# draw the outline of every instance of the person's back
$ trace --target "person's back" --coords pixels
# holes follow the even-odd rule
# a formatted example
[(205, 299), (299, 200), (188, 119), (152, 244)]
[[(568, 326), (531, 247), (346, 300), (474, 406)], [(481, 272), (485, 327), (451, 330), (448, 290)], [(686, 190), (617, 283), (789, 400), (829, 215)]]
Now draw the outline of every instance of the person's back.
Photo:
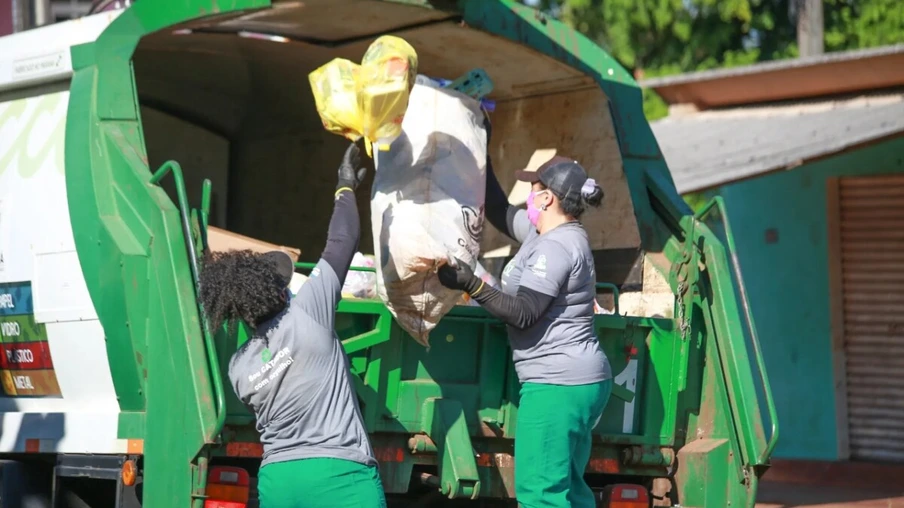
[(319, 275), (310, 278), (285, 310), (257, 327), (255, 335), (238, 350), (230, 362), (229, 375), (239, 399), (254, 411), (264, 450), (262, 466), (274, 462), (307, 458), (330, 457), (350, 460), (368, 465), (376, 465), (358, 407), (347, 358), (334, 331), (334, 313), (321, 310), (335, 308), (342, 290), (337, 277), (328, 263), (321, 262), (316, 269)]
[(205, 260), (201, 274), (201, 299), (210, 323), (216, 328), (224, 321), (232, 323), (241, 320), (256, 331), (234, 355), (229, 364), (229, 376), (237, 396), (254, 413), (265, 452), (257, 481), (261, 508), (385, 508), (385, 499), (377, 465), (358, 406), (347, 358), (333, 327), (342, 287), (358, 243), (360, 227), (354, 192), (364, 175), (364, 169), (358, 170), (358, 149), (353, 143), (347, 151), (339, 170), (339, 180), (325, 248), (309, 279), (290, 300), (289, 286), (295, 269), (292, 260), (280, 250), (262, 255), (243, 250), (212, 254)]

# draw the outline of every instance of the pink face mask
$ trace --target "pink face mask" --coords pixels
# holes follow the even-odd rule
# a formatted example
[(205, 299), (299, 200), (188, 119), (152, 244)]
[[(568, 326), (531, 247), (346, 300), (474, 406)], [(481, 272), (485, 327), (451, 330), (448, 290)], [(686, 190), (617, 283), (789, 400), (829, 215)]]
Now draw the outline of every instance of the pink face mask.
[(528, 197), (527, 202), (527, 211), (529, 222), (535, 226), (537, 226), (540, 214), (540, 210), (536, 207), (534, 203), (535, 197), (535, 192), (531, 191)]

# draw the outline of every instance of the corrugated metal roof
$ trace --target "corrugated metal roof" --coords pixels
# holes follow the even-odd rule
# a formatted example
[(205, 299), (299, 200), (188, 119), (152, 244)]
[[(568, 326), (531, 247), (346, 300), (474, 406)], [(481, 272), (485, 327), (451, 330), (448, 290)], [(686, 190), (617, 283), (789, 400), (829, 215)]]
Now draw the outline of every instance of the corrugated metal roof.
[(840, 152), (872, 141), (904, 133), (904, 93), (828, 101), (710, 111), (669, 117), (653, 123), (652, 128), (680, 193), (702, 190), (773, 171), (791, 168), (809, 160)]

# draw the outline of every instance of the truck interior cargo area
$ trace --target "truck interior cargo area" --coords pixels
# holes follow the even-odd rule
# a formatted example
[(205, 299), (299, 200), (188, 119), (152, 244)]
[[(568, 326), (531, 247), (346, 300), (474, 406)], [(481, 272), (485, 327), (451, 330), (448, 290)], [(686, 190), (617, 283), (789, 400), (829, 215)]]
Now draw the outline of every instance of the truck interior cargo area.
[[(637, 224), (606, 96), (594, 79), (531, 48), (464, 25), (450, 13), (398, 3), (316, 2), (278, 3), (271, 9), (229, 17), (210, 17), (166, 29), (143, 38), (133, 59), (140, 106), (141, 123), (152, 170), (170, 159), (182, 163), (191, 205), (198, 206), (204, 177), (213, 181), (210, 225), (269, 242), (302, 249), (300, 260), (314, 261), (323, 247), (332, 204), (337, 166), (348, 141), (324, 130), (315, 107), (307, 74), (336, 57), (358, 62), (373, 39), (391, 33), (409, 41), (419, 54), (419, 74), (452, 80), (474, 68), (484, 68), (494, 82), (493, 138), (490, 151), (498, 178), (507, 191), (515, 184), (513, 172), (526, 166), (536, 150), (552, 149), (580, 160), (607, 193), (603, 208), (586, 213), (584, 220), (595, 251), (633, 252), (643, 265)], [(374, 247), (370, 230), (369, 177), (358, 197), (362, 220), (361, 252), (372, 253)], [(622, 286), (641, 281), (641, 275), (608, 271), (601, 266), (599, 280)], [(483, 253), (507, 248), (508, 242), (491, 227), (484, 228)]]

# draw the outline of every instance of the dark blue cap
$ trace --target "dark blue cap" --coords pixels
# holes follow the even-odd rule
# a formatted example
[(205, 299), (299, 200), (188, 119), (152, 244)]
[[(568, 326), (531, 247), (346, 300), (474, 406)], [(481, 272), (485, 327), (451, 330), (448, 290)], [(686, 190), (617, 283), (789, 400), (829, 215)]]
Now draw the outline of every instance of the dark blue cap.
[(294, 263), (291, 257), (286, 252), (277, 250), (278, 251), (272, 251), (262, 254), (262, 257), (271, 263), (275, 272), (279, 278), (280, 282), (284, 287), (288, 287), (294, 274)]
[(586, 170), (576, 161), (570, 158), (561, 156), (556, 156), (540, 166), (536, 171), (523, 170), (516, 172), (516, 178), (521, 181), (532, 183), (541, 183), (561, 200), (566, 201), (580, 202), (582, 194), (582, 189), (588, 182), (594, 184), (588, 177)]

